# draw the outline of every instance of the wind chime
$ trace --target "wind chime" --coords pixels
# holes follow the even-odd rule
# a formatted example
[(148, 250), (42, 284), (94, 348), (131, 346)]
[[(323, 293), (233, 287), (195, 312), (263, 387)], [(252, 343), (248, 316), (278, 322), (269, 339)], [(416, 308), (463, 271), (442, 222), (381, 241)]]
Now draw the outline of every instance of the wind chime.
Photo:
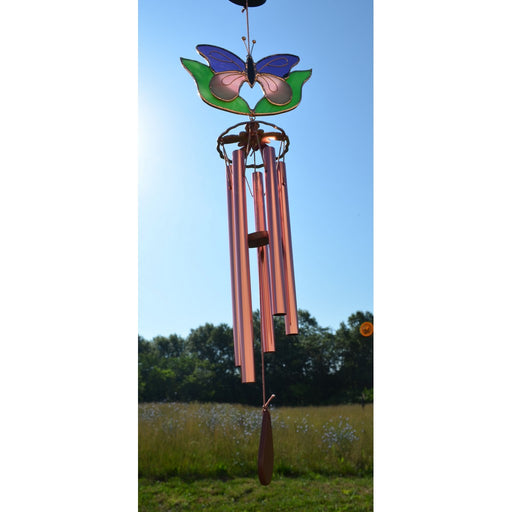
[[(196, 50), (210, 65), (181, 57), (181, 62), (194, 79), (201, 99), (213, 107), (233, 113), (248, 116), (249, 120), (230, 127), (218, 137), (217, 150), (225, 162), (226, 172), (229, 242), (233, 319), (234, 357), (235, 365), (241, 368), (242, 383), (255, 382), (252, 305), (250, 282), (249, 248), (256, 248), (258, 264), (261, 330), (262, 384), (263, 401), (262, 424), (258, 457), (258, 473), (261, 484), (268, 485), (272, 478), (274, 454), (269, 403), (276, 395), (266, 398), (264, 364), (264, 352), (275, 352), (273, 316), (284, 316), (286, 335), (298, 335), (298, 324), (286, 172), (284, 157), (289, 148), (289, 139), (283, 129), (266, 122), (256, 121), (256, 117), (280, 114), (296, 108), (300, 102), (303, 84), (311, 77), (312, 70), (290, 71), (299, 61), (299, 57), (289, 54), (276, 54), (254, 61), (252, 54), (256, 41), (249, 38), (249, 8), (260, 6), (267, 0), (229, 0), (242, 7), (246, 17), (247, 37), (242, 37), (247, 54), (245, 61), (226, 49), (206, 44), (197, 45)], [(255, 228), (254, 232), (248, 232), (246, 194), (246, 169), (253, 169), (252, 176)], [(243, 83), (248, 83), (251, 88), (258, 82), (265, 94), (252, 109), (239, 94)], [(229, 158), (226, 146), (231, 144), (238, 144)], [(269, 144), (274, 141), (279, 143), (278, 152)], [(230, 133), (243, 125), (243, 130), (238, 133)], [(267, 132), (260, 125), (273, 128)]]

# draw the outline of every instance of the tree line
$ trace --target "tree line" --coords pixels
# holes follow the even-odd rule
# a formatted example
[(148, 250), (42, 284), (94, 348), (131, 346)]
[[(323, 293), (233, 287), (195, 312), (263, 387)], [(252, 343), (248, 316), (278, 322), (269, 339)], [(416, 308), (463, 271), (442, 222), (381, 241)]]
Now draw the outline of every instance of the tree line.
[[(304, 310), (298, 310), (299, 335), (286, 336), (283, 317), (274, 317), (274, 327), (276, 352), (266, 353), (264, 360), (267, 397), (274, 392), (276, 396), (275, 404), (284, 405), (320, 405), (367, 401), (373, 401), (373, 335), (366, 337), (361, 334), (359, 328), (363, 322), (373, 322), (373, 313), (357, 311), (349, 317), (347, 323), (342, 322), (336, 331), (319, 326), (315, 318)], [(173, 334), (167, 336), (158, 336), (149, 341), (139, 335), (138, 342), (139, 402), (178, 401), (182, 402), (197, 401), (260, 405), (262, 400), (261, 383), (260, 319), (258, 311), (253, 314), (254, 327), (256, 383), (241, 384), (240, 371), (234, 364), (232, 328), (226, 324), (214, 325), (208, 323), (192, 330), (186, 338)]]

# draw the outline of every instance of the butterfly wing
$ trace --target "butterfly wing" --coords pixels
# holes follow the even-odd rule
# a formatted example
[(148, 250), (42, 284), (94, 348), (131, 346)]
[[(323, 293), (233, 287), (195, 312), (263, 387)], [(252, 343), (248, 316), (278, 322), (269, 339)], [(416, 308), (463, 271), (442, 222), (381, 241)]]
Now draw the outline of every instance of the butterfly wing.
[(256, 75), (256, 80), (261, 86), (264, 92), (266, 99), (271, 103), (278, 106), (282, 106), (285, 105), (291, 101), (293, 94), (292, 89), (284, 79), (274, 75), (265, 73), (260, 73)]
[(224, 72), (217, 73), (210, 79), (209, 88), (212, 94), (217, 98), (224, 101), (233, 101), (239, 94), (240, 87), (247, 78), (245, 74), (237, 71), (226, 71)]
[(257, 73), (264, 73), (274, 75), (282, 78), (286, 78), (290, 72), (291, 68), (295, 66), (300, 60), (298, 56), (287, 54), (276, 54), (264, 58), (258, 61), (255, 65)]
[(285, 105), (291, 101), (293, 94), (291, 87), (286, 83), (285, 78), (289, 75), (291, 68), (295, 66), (300, 60), (298, 56), (287, 54), (277, 54), (263, 58), (256, 63), (256, 80), (262, 86), (265, 96), (270, 103), (279, 106)]
[(208, 62), (212, 70), (216, 73), (218, 73), (230, 71), (245, 72), (245, 62), (241, 60), (238, 56), (223, 48), (210, 45), (197, 45), (196, 49)]
[[(209, 86), (211, 93), (217, 98), (223, 101), (230, 101), (238, 97), (241, 86), (247, 79), (246, 63), (235, 54), (223, 48), (211, 45), (199, 45), (195, 48), (208, 62), (215, 75), (211, 79)], [(293, 94), (292, 90), (285, 80), (291, 69), (300, 61), (299, 57), (289, 54), (276, 54), (261, 59), (255, 65), (256, 79), (263, 89), (265, 96), (270, 103), (279, 106), (285, 105), (291, 101)]]
[(212, 94), (217, 98), (223, 101), (232, 101), (237, 97), (241, 86), (247, 79), (246, 72), (246, 64), (235, 54), (223, 48), (211, 45), (197, 45), (196, 49), (208, 62), (215, 74), (212, 78), (209, 84), (209, 88)]

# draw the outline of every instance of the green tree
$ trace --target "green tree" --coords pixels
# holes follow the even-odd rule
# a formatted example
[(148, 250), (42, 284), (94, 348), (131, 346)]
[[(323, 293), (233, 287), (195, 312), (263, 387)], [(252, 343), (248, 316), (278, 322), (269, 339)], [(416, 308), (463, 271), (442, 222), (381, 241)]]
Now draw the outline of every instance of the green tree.
[(367, 337), (363, 336), (360, 332), (360, 326), (365, 322), (369, 322), (373, 323), (373, 314), (369, 312), (364, 312), (358, 311), (349, 317), (347, 326), (343, 321), (335, 334), (337, 344), (341, 354), (341, 364), (339, 385), (344, 391), (337, 396), (344, 400), (359, 401), (362, 393), (365, 389), (369, 390), (373, 390), (373, 334)]
[(276, 352), (265, 355), (267, 380), (271, 391), (278, 395), (283, 404), (292, 405), (318, 404), (327, 402), (335, 384), (333, 374), (340, 365), (340, 358), (335, 349), (334, 336), (329, 329), (321, 327), (313, 316), (305, 310), (298, 310), (299, 334), (289, 336), (285, 335), (284, 319), (280, 317), (274, 318), (274, 325)]
[(168, 337), (158, 336), (153, 338), (152, 342), (156, 347), (158, 351), (160, 357), (167, 359), (174, 357), (180, 357), (183, 353), (185, 349), (185, 340), (176, 334), (172, 334)]
[[(330, 329), (319, 326), (315, 318), (308, 311), (298, 310), (299, 335), (286, 336), (283, 317), (273, 317), (276, 352), (264, 354), (266, 397), (275, 392), (280, 405), (311, 405), (359, 401), (364, 390), (371, 397), (373, 386), (373, 336), (365, 337), (360, 334), (359, 329), (362, 323), (368, 321), (373, 323), (373, 313), (359, 311), (351, 315), (346, 323), (341, 323), (339, 328), (334, 334)], [(241, 384), (239, 368), (234, 367), (233, 331), (226, 323), (215, 326), (209, 323), (192, 330), (186, 340), (172, 333), (169, 337), (157, 336), (150, 342), (139, 336), (139, 401), (207, 401), (255, 404), (261, 403), (262, 397), (261, 387), (260, 316), (257, 310), (253, 315), (256, 383)]]
[(190, 368), (184, 365), (185, 360), (181, 356), (183, 350), (184, 340), (176, 335), (172, 335), (167, 338), (159, 336), (150, 342), (139, 336), (138, 343), (139, 359), (138, 363), (139, 385), (139, 400), (147, 402), (153, 401), (176, 400), (178, 395), (178, 384)]
[(206, 401), (206, 400), (222, 402), (245, 402), (244, 398), (245, 394), (240, 387), (240, 371), (234, 367), (233, 329), (224, 323), (217, 326), (208, 323), (192, 330), (186, 340), (186, 352), (198, 358), (194, 378), (197, 394), (196, 400)]

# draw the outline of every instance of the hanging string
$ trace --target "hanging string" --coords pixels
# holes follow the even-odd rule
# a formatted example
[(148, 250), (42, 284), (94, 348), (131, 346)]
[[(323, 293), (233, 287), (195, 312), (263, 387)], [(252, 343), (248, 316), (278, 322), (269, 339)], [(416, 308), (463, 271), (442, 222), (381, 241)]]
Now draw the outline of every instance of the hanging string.
[(251, 55), (250, 41), (249, 26), (249, 15), (248, 0), (246, 0), (246, 4), (245, 9), (246, 16), (247, 34), (247, 50), (249, 55)]
[(229, 167), (230, 161), (225, 149), (225, 147), (226, 146), (222, 145), (223, 155), (226, 167)]
[[(285, 163), (285, 159), (284, 154), (282, 154), (283, 147), (284, 145), (284, 141), (281, 141), (280, 146), (280, 151), (278, 160), (280, 160), (283, 164)], [(278, 173), (278, 177), (280, 178), (281, 184), (282, 185), (286, 185), (283, 179), (283, 177), (282, 173)]]
[[(247, 178), (247, 176), (245, 176), (245, 180), (251, 196), (251, 197), (255, 198), (254, 197), (251, 187)], [(253, 150), (252, 152), (254, 165), (255, 165), (256, 159), (255, 155), (255, 151)], [(248, 148), (249, 148), (249, 145), (245, 147)], [(250, 156), (249, 154), (248, 158)]]
[(254, 197), (248, 180), (247, 177), (248, 176), (245, 176), (245, 180), (250, 193), (251, 197)]
[[(263, 395), (262, 406), (263, 410), (266, 410), (272, 399), (273, 400), (274, 399), (276, 395), (272, 394), (266, 402), (266, 398), (265, 379), (264, 360), (264, 356), (263, 347), (261, 348), (262, 370), (262, 397)], [(260, 336), (261, 338), (261, 333)]]
[(264, 409), (265, 407), (266, 393), (265, 378), (264, 359), (264, 355), (261, 331), (261, 315), (260, 318), (260, 334), (261, 356), (261, 363), (262, 385), (262, 391), (263, 399), (262, 404)]
[(226, 177), (230, 191), (232, 188), (232, 180), (233, 178), (232, 173), (233, 175), (229, 160), (224, 147), (223, 145), (222, 148), (224, 153), (224, 157), (226, 169)]

